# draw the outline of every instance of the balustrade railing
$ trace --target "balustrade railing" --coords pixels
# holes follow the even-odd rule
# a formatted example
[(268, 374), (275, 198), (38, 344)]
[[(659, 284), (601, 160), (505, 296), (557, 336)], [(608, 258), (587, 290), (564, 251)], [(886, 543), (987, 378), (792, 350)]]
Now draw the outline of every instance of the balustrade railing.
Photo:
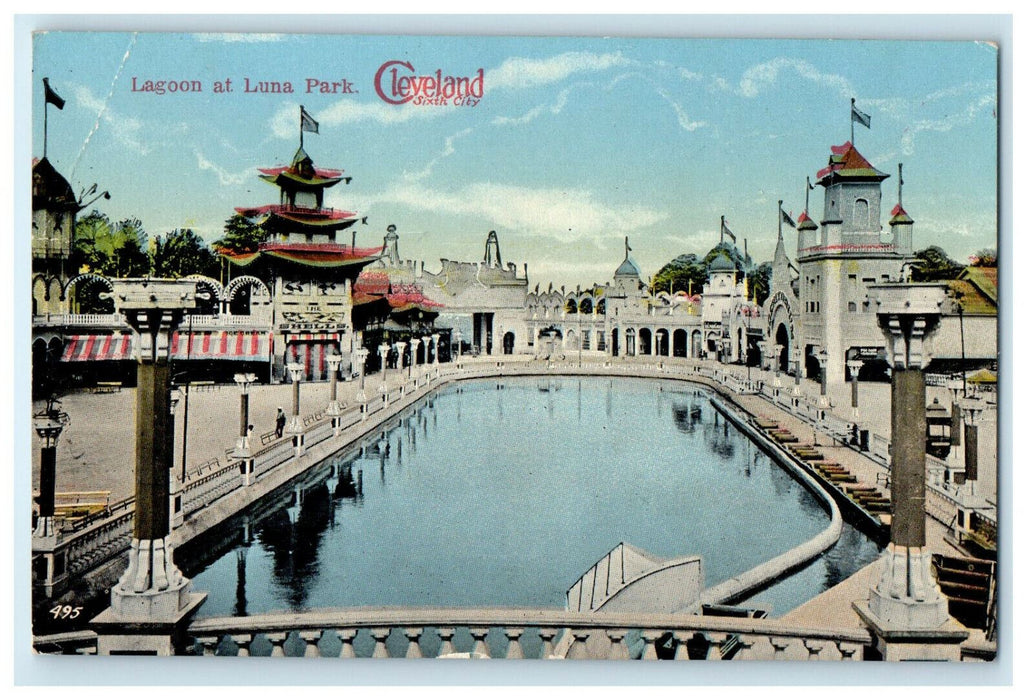
[(809, 628), (767, 620), (703, 616), (618, 613), (582, 613), (546, 609), (399, 609), (316, 610), (311, 612), (197, 619), (188, 627), (187, 654), (235, 656), (374, 658), (495, 658), (644, 659), (861, 660), (873, 641), (870, 633), (861, 628), (827, 629)]

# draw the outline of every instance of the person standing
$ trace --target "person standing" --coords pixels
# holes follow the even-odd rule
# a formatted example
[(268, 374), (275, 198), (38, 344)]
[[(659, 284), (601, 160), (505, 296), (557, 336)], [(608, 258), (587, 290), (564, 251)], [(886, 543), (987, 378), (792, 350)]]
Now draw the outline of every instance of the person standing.
[(275, 422), (275, 435), (277, 439), (282, 437), (287, 420), (286, 415), (283, 411), (282, 407), (278, 407)]

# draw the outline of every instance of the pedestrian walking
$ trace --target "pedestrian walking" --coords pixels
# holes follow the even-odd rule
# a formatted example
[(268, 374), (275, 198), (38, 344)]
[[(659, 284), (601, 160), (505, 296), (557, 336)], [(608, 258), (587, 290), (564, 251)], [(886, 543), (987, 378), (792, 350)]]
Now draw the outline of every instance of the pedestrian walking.
[(281, 407), (278, 407), (275, 422), (275, 434), (276, 438), (282, 438), (287, 419)]

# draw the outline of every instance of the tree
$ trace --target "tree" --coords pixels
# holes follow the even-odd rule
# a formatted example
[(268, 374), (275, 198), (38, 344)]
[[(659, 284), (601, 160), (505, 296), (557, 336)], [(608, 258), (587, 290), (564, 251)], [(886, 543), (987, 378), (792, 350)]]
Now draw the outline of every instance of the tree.
[(964, 266), (950, 258), (944, 250), (937, 246), (932, 246), (916, 252), (911, 277), (912, 281), (919, 282), (955, 279), (964, 268)]
[(202, 238), (190, 229), (177, 229), (155, 239), (151, 247), (151, 260), (152, 272), (156, 277), (177, 278), (193, 274), (200, 274), (214, 278), (219, 272), (219, 263), (215, 254)]
[(755, 268), (747, 274), (748, 288), (750, 296), (754, 299), (758, 305), (763, 305), (770, 294), (770, 282), (772, 270), (772, 262), (765, 262)]
[(240, 253), (257, 251), (259, 245), (267, 240), (267, 232), (261, 227), (256, 225), (240, 214), (234, 214), (224, 223), (224, 237), (216, 241), (213, 246), (217, 251), (221, 248)]
[(702, 289), (707, 277), (705, 264), (694, 254), (683, 254), (672, 260), (659, 270), (653, 278), (652, 287), (653, 292), (668, 291), (684, 291), (691, 294)]
[(113, 278), (137, 277), (148, 275), (150, 268), (150, 262), (146, 249), (147, 235), (139, 219), (124, 219), (115, 225), (104, 215), (95, 211), (77, 221), (76, 234), (71, 255), (74, 267), (81, 271), (95, 272)]
[(978, 251), (975, 255), (970, 257), (970, 261), (971, 265), (979, 267), (997, 267), (997, 250), (992, 248), (985, 248)]

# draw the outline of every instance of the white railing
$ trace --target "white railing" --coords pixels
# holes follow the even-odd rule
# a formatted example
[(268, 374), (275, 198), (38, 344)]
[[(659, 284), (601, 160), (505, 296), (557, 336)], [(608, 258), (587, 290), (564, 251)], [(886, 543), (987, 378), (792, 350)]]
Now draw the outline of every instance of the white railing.
[(49, 326), (54, 325), (77, 326), (101, 326), (105, 327), (125, 325), (121, 314), (116, 313), (112, 314), (56, 314), (34, 315), (32, 321), (34, 326)]
[[(198, 619), (189, 626), (186, 652), (205, 655), (240, 656), (375, 658), (467, 657), (471, 658), (672, 659), (837, 660), (862, 660), (865, 648), (873, 646), (871, 634), (862, 628), (826, 629), (809, 628), (768, 620), (677, 615), (619, 613), (582, 613), (546, 609), (398, 609), (317, 610), (309, 612)], [(558, 641), (567, 635), (572, 641), (558, 650)]]

